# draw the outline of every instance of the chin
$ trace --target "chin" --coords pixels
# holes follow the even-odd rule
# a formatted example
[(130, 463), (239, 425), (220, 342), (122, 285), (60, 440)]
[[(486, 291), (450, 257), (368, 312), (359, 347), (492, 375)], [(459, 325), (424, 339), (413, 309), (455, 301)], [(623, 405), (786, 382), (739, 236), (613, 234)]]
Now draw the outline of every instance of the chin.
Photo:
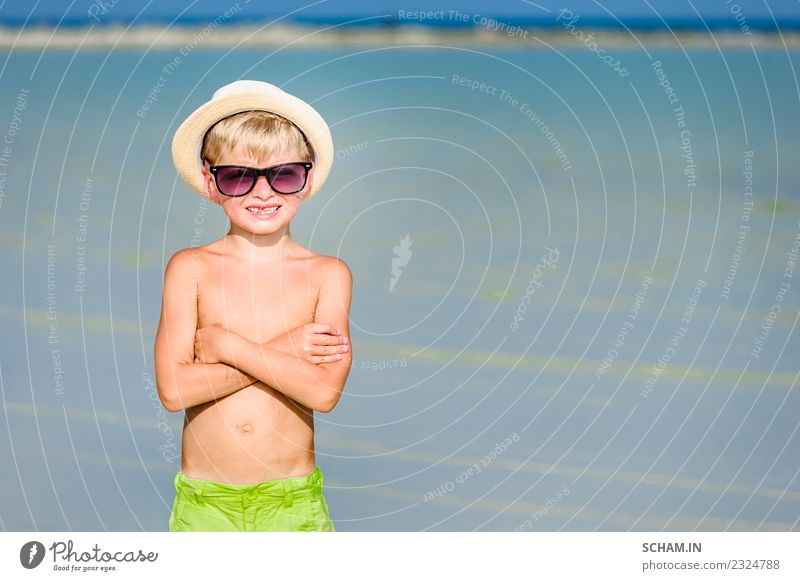
[(259, 224), (241, 223), (237, 226), (243, 230), (257, 234), (271, 234), (285, 229), (286, 224), (282, 222), (281, 223)]

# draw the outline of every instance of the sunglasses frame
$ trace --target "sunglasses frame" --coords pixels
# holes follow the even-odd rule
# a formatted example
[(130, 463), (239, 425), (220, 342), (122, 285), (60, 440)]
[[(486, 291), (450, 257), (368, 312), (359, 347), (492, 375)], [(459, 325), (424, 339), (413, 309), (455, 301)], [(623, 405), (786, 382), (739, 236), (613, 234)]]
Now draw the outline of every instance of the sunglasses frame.
[[(209, 167), (209, 171), (214, 175), (217, 191), (222, 195), (229, 197), (241, 197), (249, 194), (255, 187), (260, 176), (264, 176), (266, 179), (270, 188), (276, 193), (283, 195), (289, 195), (297, 193), (303, 190), (307, 183), (309, 171), (313, 166), (313, 162), (287, 162), (264, 168), (255, 168), (247, 166), (237, 165), (218, 165)], [(218, 170), (227, 168), (235, 168), (239, 169), (250, 170), (255, 173), (255, 178), (251, 186), (246, 192), (239, 194), (228, 194), (223, 192), (219, 185)], [(280, 192), (273, 187), (269, 172), (274, 169), (289, 165), (302, 165), (306, 170), (302, 186), (294, 192)]]

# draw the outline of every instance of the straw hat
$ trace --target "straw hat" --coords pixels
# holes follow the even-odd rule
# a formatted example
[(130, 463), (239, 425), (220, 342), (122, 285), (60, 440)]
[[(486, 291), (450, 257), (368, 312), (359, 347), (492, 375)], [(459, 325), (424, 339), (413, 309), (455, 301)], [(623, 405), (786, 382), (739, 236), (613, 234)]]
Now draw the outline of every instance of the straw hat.
[(313, 183), (303, 202), (312, 197), (327, 178), (333, 161), (333, 146), (331, 134), (327, 124), (317, 111), (304, 101), (266, 82), (250, 80), (239, 80), (219, 88), (213, 95), (212, 99), (195, 110), (178, 128), (173, 139), (172, 148), (173, 160), (179, 175), (190, 187), (205, 197), (201, 170), (202, 166), (201, 151), (205, 135), (212, 126), (222, 119), (237, 113), (253, 110), (265, 110), (287, 118), (301, 130), (313, 149), (315, 170)]

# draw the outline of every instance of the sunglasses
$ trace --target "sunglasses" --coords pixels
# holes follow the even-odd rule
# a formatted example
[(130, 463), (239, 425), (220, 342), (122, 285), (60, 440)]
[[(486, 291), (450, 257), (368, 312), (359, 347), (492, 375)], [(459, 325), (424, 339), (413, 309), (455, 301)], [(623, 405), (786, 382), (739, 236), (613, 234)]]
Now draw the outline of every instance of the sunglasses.
[(211, 166), (209, 169), (214, 176), (218, 191), (225, 196), (237, 197), (246, 195), (252, 191), (259, 176), (265, 176), (269, 185), (278, 194), (293, 194), (302, 190), (305, 186), (309, 171), (313, 164), (309, 162), (289, 162), (261, 169), (244, 166), (225, 165)]

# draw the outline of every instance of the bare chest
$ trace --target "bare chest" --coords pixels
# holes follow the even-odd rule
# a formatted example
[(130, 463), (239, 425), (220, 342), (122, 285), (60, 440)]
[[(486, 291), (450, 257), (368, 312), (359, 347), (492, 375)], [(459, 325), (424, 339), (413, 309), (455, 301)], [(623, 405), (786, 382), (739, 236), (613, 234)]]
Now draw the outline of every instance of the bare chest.
[(315, 310), (320, 288), (306, 269), (291, 264), (277, 269), (248, 264), (240, 264), (222, 259), (213, 259), (206, 264), (198, 278), (198, 327), (219, 325), (255, 342), (265, 342), (294, 328), (314, 321)]

